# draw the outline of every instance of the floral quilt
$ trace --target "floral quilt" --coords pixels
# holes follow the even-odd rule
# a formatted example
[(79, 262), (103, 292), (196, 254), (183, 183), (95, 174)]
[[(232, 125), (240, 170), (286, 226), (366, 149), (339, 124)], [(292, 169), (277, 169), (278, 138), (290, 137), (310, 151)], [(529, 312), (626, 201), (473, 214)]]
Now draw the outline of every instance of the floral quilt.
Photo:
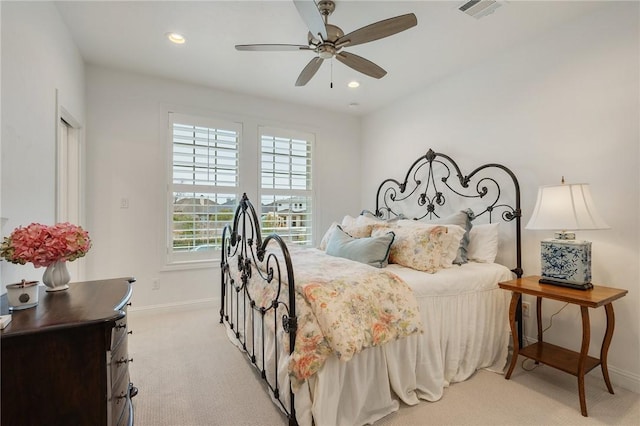
[[(292, 259), (296, 288), (296, 311), (298, 322), (295, 349), (290, 358), (289, 371), (294, 390), (306, 379), (318, 372), (328, 357), (334, 353), (341, 361), (347, 361), (363, 349), (375, 346), (422, 331), (417, 302), (409, 286), (398, 277), (390, 272), (346, 259), (331, 256), (320, 250), (289, 247)], [(261, 286), (261, 299), (266, 302), (275, 294), (274, 286)], [(287, 296), (280, 295), (280, 300), (287, 300)]]

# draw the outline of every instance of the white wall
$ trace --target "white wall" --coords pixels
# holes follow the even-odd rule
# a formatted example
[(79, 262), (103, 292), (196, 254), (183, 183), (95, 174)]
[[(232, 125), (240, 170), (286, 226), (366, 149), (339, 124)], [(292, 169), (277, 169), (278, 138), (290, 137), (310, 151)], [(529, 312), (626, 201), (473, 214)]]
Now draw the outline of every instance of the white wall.
[[(1, 62), (2, 144), (1, 216), (9, 219), (1, 231), (3, 237), (9, 234), (15, 227), (33, 222), (52, 224), (55, 220), (55, 176), (56, 154), (56, 88), (58, 92), (58, 102), (83, 125), (85, 115), (84, 92), (84, 63), (53, 3), (45, 2), (1, 2), (2, 14)], [(18, 281), (23, 278), (41, 280), (44, 268), (36, 269), (30, 264), (22, 266), (2, 262), (2, 292), (6, 291), (4, 285)]]
[[(243, 191), (247, 190), (251, 199), (255, 200), (258, 175), (257, 124), (283, 126), (315, 133), (314, 176), (317, 199), (318, 241), (333, 220), (340, 219), (345, 212), (358, 212), (359, 198), (352, 196), (359, 193), (359, 119), (309, 108), (225, 92), (187, 84), (93, 66), (87, 69), (87, 221), (94, 243), (92, 251), (87, 257), (89, 278), (134, 275), (137, 279), (133, 299), (134, 307), (156, 307), (218, 298), (219, 268), (172, 271), (163, 270), (164, 222), (166, 215), (166, 110), (169, 106), (177, 112), (236, 118), (244, 122), (243, 138), (247, 145), (241, 147), (241, 154), (255, 165), (254, 182), (246, 182)], [(120, 198), (129, 198), (129, 209), (120, 209)], [(152, 290), (154, 280), (158, 280), (159, 290)]]
[[(539, 185), (560, 183), (561, 175), (569, 182), (591, 183), (592, 194), (611, 230), (580, 232), (577, 237), (592, 241), (593, 257), (592, 272), (595, 283), (630, 290), (626, 297), (614, 303), (616, 328), (609, 354), (609, 363), (612, 381), (640, 393), (640, 327), (639, 158), (639, 3), (627, 2), (606, 7), (595, 14), (567, 24), (532, 41), (443, 80), (398, 103), (363, 118), (363, 162), (367, 170), (403, 178), (405, 169), (429, 148), (452, 155), (467, 172), (481, 164), (494, 161), (504, 164), (517, 173), (522, 191), (523, 226), (529, 220)], [(572, 305), (554, 318), (552, 327), (545, 336), (549, 341), (579, 350), (581, 335), (580, 309)], [(536, 275), (540, 271), (539, 240), (554, 236), (549, 232), (523, 230), (523, 265), (526, 275)], [(592, 335), (590, 353), (598, 357), (606, 322), (603, 309), (590, 311)], [(375, 189), (363, 167), (363, 206), (370, 205)], [(550, 315), (563, 305), (546, 301), (543, 306), (544, 324), (548, 324)], [(525, 322), (527, 336), (536, 337), (534, 318)], [(387, 159), (396, 157), (397, 161), (390, 164)]]

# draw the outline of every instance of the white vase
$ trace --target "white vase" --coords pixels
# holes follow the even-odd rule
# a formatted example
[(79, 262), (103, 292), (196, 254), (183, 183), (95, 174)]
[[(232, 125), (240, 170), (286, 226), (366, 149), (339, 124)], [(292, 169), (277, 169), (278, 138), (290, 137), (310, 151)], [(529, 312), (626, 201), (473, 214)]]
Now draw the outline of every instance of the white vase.
[(70, 275), (66, 266), (66, 262), (62, 261), (57, 261), (47, 267), (44, 273), (42, 280), (46, 287), (46, 292), (52, 292), (64, 290), (69, 288), (68, 284), (70, 280)]

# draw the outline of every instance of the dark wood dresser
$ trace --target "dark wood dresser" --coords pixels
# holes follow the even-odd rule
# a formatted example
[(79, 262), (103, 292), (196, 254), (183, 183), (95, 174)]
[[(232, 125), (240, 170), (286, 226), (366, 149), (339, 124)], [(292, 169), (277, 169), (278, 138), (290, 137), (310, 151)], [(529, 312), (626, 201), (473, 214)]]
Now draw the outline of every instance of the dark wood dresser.
[[(133, 425), (133, 407), (131, 399), (137, 392), (130, 380), (128, 365), (130, 361), (127, 349), (128, 330), (127, 325), (127, 307), (132, 294), (132, 277), (71, 283), (66, 291), (48, 293), (40, 287), (39, 303), (36, 307), (13, 312), (11, 323), (0, 332), (1, 425), (5, 426), (42, 425), (119, 425)], [(1, 297), (0, 310), (2, 314), (8, 313), (6, 294)]]

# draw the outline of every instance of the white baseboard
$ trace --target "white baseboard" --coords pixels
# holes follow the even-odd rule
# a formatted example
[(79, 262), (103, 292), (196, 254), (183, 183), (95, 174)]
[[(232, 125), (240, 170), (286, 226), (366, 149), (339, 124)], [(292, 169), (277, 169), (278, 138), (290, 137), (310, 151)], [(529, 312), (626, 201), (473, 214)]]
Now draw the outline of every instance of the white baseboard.
[(625, 389), (640, 395), (640, 376), (636, 374), (626, 371), (620, 369), (610, 365), (609, 364), (608, 368), (610, 379), (613, 385), (618, 386)]
[(211, 309), (218, 313), (219, 307), (219, 298), (209, 298), (207, 299), (202, 299), (165, 304), (151, 305), (140, 307), (135, 307), (133, 306), (127, 311), (131, 314), (136, 316), (147, 315), (154, 315), (158, 314), (182, 312), (197, 309)]
[[(608, 368), (610, 379), (615, 391), (615, 387), (619, 387), (628, 390), (637, 394), (640, 394), (640, 376), (636, 374), (617, 368), (609, 364)], [(537, 342), (538, 340), (527, 336), (523, 336), (523, 343), (526, 345), (532, 344)], [(595, 369), (596, 370), (601, 371), (600, 367)]]

